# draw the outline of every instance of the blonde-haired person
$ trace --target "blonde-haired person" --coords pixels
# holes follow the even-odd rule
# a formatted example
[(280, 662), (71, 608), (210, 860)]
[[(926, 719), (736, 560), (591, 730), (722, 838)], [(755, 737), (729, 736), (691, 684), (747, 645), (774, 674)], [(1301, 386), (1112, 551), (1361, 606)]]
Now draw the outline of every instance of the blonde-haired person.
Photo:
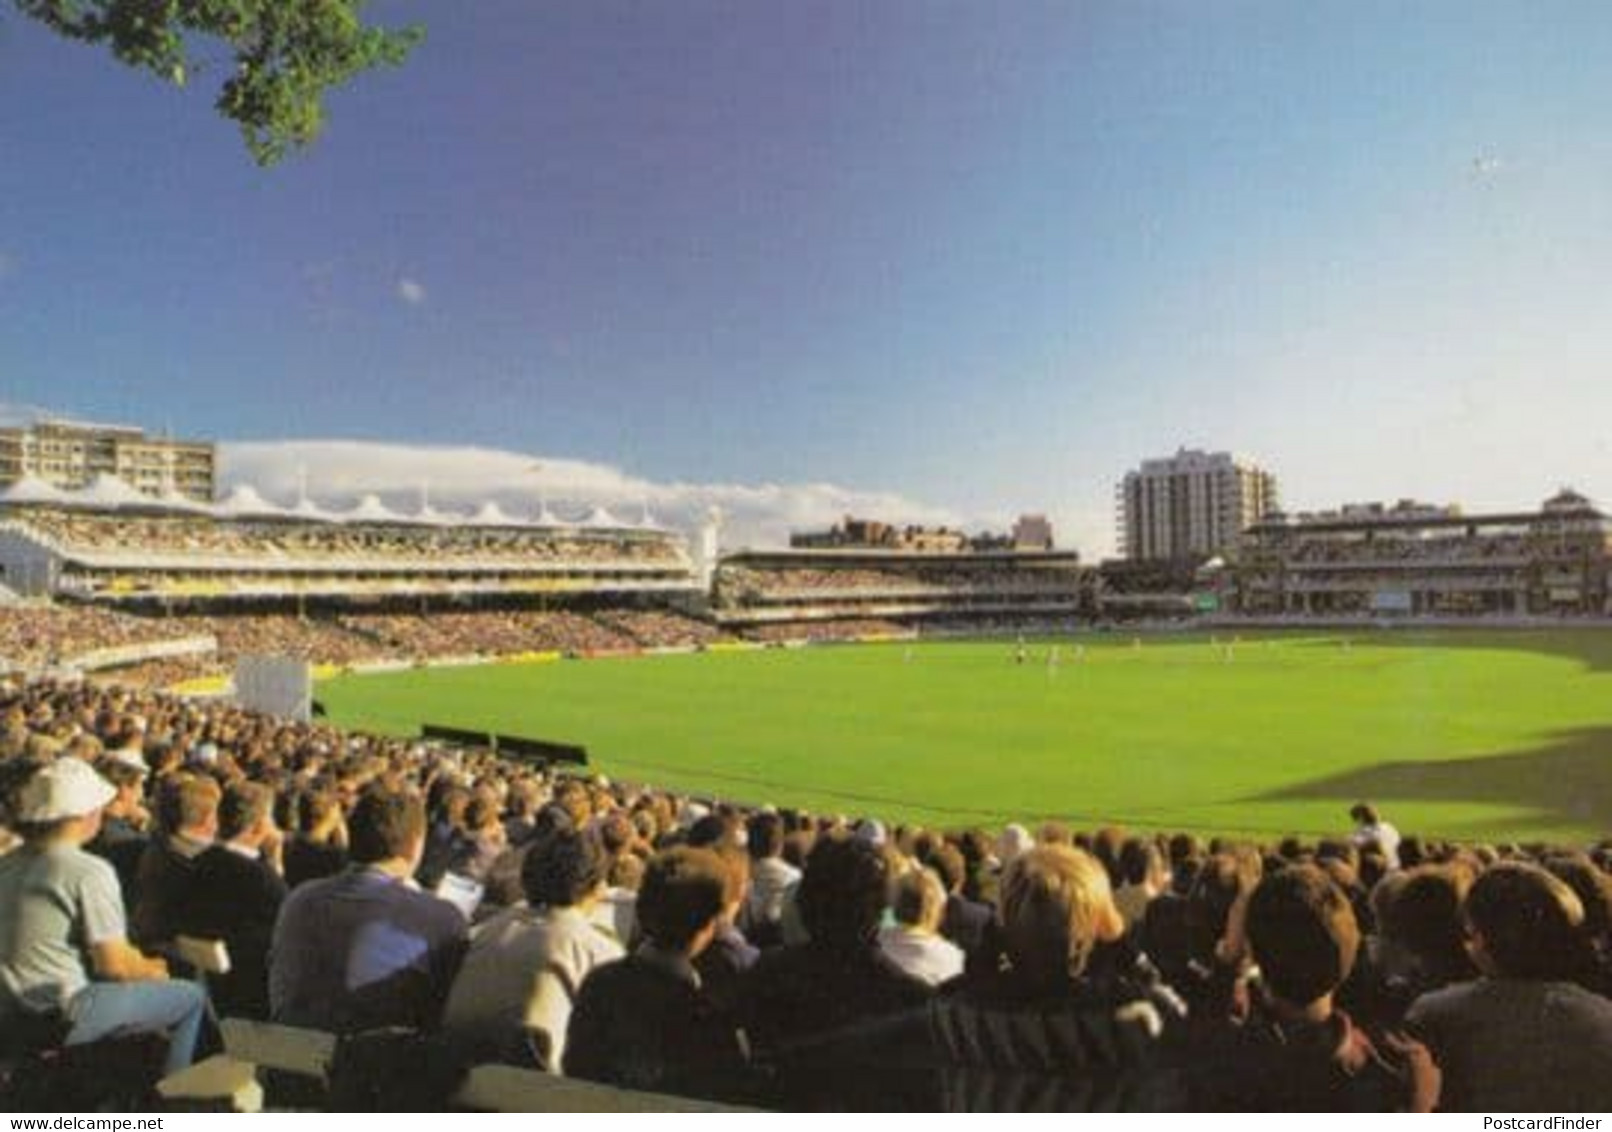
[(932, 986), (939, 986), (963, 973), (965, 956), (962, 950), (939, 933), (946, 907), (947, 895), (944, 885), (933, 870), (922, 866), (909, 869), (893, 884), (892, 907), (895, 923), (880, 929), (879, 944), (885, 955), (908, 974)]
[(1175, 1076), (1160, 1067), (1160, 1044), (1168, 1014), (1134, 983), (1092, 963), (1101, 946), (1119, 941), (1125, 930), (1104, 868), (1090, 854), (1066, 844), (1044, 844), (1029, 849), (1009, 863), (1001, 881), (998, 930), (1003, 952), (999, 964), (985, 964), (948, 989), (930, 1013), (930, 1032), (941, 1108), (1006, 1111), (1115, 1109), (1158, 1110), (1177, 1106), (1182, 1099)]

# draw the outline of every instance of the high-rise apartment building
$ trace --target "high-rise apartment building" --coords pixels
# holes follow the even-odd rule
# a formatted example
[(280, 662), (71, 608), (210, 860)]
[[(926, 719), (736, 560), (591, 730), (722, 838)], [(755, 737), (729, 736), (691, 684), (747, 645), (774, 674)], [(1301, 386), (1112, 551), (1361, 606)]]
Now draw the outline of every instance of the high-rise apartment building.
[(24, 426), (0, 428), (0, 488), (29, 475), (59, 488), (74, 490), (89, 486), (99, 475), (110, 474), (152, 497), (171, 493), (206, 503), (214, 498), (216, 466), (214, 443), (150, 437), (139, 429), (43, 420)]
[(1225, 452), (1210, 453), (1182, 448), (1172, 457), (1144, 461), (1139, 469), (1127, 473), (1116, 491), (1120, 548), (1124, 558), (1137, 561), (1171, 560), (1213, 556), (1233, 549), (1242, 531), (1278, 506), (1276, 477), (1247, 460)]

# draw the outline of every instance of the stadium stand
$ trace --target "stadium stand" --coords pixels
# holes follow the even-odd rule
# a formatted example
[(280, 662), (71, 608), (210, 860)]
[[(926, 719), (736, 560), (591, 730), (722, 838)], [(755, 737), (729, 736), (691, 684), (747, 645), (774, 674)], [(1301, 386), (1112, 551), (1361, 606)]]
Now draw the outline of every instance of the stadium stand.
[(1402, 501), (1395, 506), (1364, 505), (1318, 514), (1269, 516), (1245, 532), (1236, 573), (1237, 609), (1251, 615), (1407, 617), (1411, 616), (1601, 616), (1608, 612), (1608, 527), (1606, 517), (1581, 495), (1565, 488), (1532, 512), (1462, 515), (1458, 509)]
[(1021, 620), (1069, 625), (1092, 616), (1096, 608), (1096, 572), (1081, 566), (1074, 552), (997, 550), (978, 551), (965, 548), (952, 550), (812, 549), (741, 553), (724, 558), (716, 571), (712, 593), (712, 613), (720, 626), (762, 641), (846, 639), (860, 634), (846, 626), (864, 626), (870, 635), (885, 636), (935, 623), (952, 629), (969, 622), (995, 625)]

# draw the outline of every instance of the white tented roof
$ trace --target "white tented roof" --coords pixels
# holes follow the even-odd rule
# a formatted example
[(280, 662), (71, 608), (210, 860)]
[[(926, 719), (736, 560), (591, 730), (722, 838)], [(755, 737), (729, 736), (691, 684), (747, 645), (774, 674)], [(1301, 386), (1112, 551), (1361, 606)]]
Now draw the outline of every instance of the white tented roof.
[(385, 505), (376, 494), (371, 493), (363, 496), (354, 508), (337, 516), (342, 522), (395, 522), (400, 517)]
[(284, 509), (264, 499), (256, 489), (250, 485), (242, 484), (232, 489), (227, 495), (214, 506), (213, 511), (219, 516), (232, 518), (249, 517), (279, 517), (288, 514)]
[(121, 479), (108, 473), (102, 473), (93, 480), (90, 485), (68, 498), (70, 502), (86, 506), (113, 509), (124, 507), (152, 507), (156, 505), (156, 501)]
[(285, 513), (300, 519), (315, 521), (333, 521), (339, 517), (322, 508), (309, 497), (303, 496), (291, 507)]
[(0, 492), (0, 503), (27, 504), (59, 504), (71, 498), (69, 494), (57, 487), (37, 477), (30, 475), (24, 475)]
[(591, 509), (578, 525), (589, 528), (604, 529), (617, 529), (624, 528), (624, 524), (602, 505), (597, 505)]
[(213, 514), (213, 509), (212, 505), (185, 496), (169, 487), (156, 499), (156, 503), (166, 510), (196, 514)]
[(480, 506), (468, 521), (471, 525), (482, 526), (511, 526), (522, 525), (519, 520), (514, 519), (505, 512), (496, 501), (487, 501)]
[(560, 527), (569, 525), (552, 511), (545, 501), (540, 506), (538, 514), (532, 518), (533, 525), (544, 527)]
[(440, 510), (426, 502), (417, 512), (400, 517), (409, 522), (424, 525), (447, 526), (459, 525), (465, 522), (465, 518), (462, 514)]

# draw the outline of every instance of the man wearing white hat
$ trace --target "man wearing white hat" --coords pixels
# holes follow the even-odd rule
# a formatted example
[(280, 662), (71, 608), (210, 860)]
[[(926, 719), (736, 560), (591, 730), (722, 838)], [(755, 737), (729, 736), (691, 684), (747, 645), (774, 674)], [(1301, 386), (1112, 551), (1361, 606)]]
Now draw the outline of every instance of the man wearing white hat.
[(115, 1034), (159, 1032), (170, 1039), (165, 1073), (190, 1065), (208, 1005), (206, 994), (197, 984), (169, 979), (165, 962), (146, 956), (128, 942), (121, 894), (111, 865), (81, 848), (99, 831), (102, 810), (117, 791), (81, 759), (62, 757), (37, 771), (20, 790), (14, 810), (15, 823), (25, 842), (22, 848), (0, 859), (0, 1025), (19, 1014), (60, 1015), (69, 1026), (67, 1044), (89, 1043)]

